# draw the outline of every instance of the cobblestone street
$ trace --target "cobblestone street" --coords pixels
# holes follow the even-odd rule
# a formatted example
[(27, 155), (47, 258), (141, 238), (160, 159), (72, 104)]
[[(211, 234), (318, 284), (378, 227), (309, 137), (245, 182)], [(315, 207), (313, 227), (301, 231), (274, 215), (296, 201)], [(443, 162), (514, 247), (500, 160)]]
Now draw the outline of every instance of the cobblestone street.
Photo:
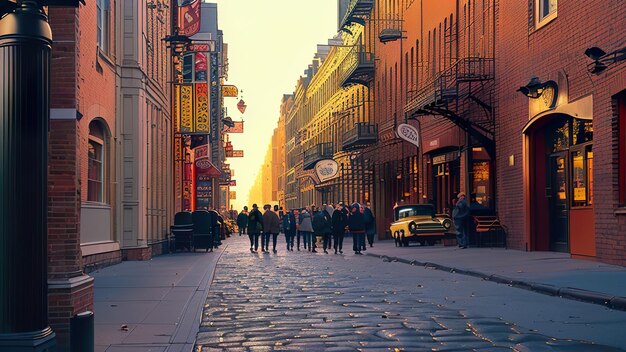
[[(346, 238), (344, 255), (285, 251), (282, 235), (278, 254), (249, 253), (247, 237), (231, 238), (218, 264), (204, 309), (197, 345), (200, 351), (271, 351), (275, 350), (332, 351), (381, 350), (431, 351), (620, 351), (615, 347), (610, 347), (581, 336), (578, 329), (589, 329), (592, 319), (603, 319), (598, 328), (613, 326), (611, 319), (623, 318), (623, 312), (606, 313), (603, 308), (594, 307), (602, 318), (585, 316), (589, 305), (535, 294), (527, 291), (433, 270), (419, 269), (401, 263), (383, 263), (375, 258), (351, 255), (351, 238)], [(535, 326), (523, 326), (517, 321), (549, 321), (557, 325), (561, 313), (566, 314), (561, 325), (551, 326), (539, 323)], [(483, 309), (486, 305), (503, 307), (501, 314), (495, 314), (493, 309)], [(567, 331), (566, 320), (580, 319)], [(507, 300), (521, 303), (507, 305)], [(563, 306), (554, 308), (554, 301)], [(548, 331), (540, 330), (544, 325)]]

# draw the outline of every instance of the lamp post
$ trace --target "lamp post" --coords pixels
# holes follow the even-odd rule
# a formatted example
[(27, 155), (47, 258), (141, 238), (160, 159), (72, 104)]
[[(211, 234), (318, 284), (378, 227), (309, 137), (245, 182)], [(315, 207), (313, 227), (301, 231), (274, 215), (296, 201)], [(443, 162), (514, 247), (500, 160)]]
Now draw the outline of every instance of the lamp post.
[(15, 351), (52, 351), (55, 347), (55, 334), (48, 325), (47, 282), (47, 174), (50, 70), (52, 35), (43, 6), (78, 6), (78, 0), (68, 1), (0, 0), (0, 261), (0, 350)]

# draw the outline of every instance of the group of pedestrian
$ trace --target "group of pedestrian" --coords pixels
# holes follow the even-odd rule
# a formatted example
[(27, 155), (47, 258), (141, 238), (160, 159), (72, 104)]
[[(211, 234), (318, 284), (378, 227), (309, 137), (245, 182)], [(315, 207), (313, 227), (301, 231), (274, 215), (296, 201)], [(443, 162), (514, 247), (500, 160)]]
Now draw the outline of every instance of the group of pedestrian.
[(273, 209), (269, 204), (264, 205), (262, 214), (257, 205), (253, 204), (250, 213), (246, 205), (236, 219), (240, 235), (247, 234), (250, 241), (250, 252), (257, 252), (259, 236), (261, 240), (261, 249), (263, 253), (269, 253), (269, 241), (272, 237), (273, 252), (277, 253), (277, 239), (280, 233), (284, 233), (287, 251), (301, 250), (301, 243), (303, 250), (316, 253), (318, 238), (322, 244), (324, 253), (334, 248), (334, 254), (343, 253), (343, 241), (346, 233), (353, 236), (353, 251), (358, 254), (367, 249), (366, 242), (372, 247), (376, 233), (376, 225), (375, 218), (368, 202), (363, 208), (358, 202), (348, 207), (342, 203), (334, 205), (327, 203), (317, 208), (315, 205), (307, 206), (301, 209), (285, 210), (275, 204)]

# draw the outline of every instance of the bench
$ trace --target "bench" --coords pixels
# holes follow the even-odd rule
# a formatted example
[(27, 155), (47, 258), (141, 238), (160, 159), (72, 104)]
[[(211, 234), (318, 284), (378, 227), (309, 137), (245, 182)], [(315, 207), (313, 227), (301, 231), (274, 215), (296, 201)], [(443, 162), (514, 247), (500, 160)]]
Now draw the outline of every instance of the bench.
[(504, 225), (502, 225), (498, 217), (491, 215), (486, 215), (482, 216), (473, 216), (474, 220), (474, 233), (478, 247), (488, 246), (495, 247), (497, 246), (506, 248), (506, 229)]

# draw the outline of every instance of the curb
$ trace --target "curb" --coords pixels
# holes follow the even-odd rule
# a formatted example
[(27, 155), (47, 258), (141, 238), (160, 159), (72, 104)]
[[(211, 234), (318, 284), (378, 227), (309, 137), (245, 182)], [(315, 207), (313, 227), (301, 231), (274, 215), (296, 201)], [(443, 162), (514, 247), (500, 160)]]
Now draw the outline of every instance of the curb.
[(381, 259), (385, 262), (398, 262), (415, 266), (419, 266), (428, 269), (432, 269), (474, 277), (493, 282), (527, 290), (546, 295), (555, 296), (572, 300), (580, 301), (604, 306), (611, 309), (626, 311), (626, 297), (618, 296), (614, 296), (600, 292), (568, 287), (558, 287), (553, 285), (515, 279), (495, 274), (486, 273), (469, 269), (456, 268), (429, 262), (421, 262), (417, 260), (412, 260), (384, 255), (380, 255), (373, 253), (365, 253), (369, 256)]

